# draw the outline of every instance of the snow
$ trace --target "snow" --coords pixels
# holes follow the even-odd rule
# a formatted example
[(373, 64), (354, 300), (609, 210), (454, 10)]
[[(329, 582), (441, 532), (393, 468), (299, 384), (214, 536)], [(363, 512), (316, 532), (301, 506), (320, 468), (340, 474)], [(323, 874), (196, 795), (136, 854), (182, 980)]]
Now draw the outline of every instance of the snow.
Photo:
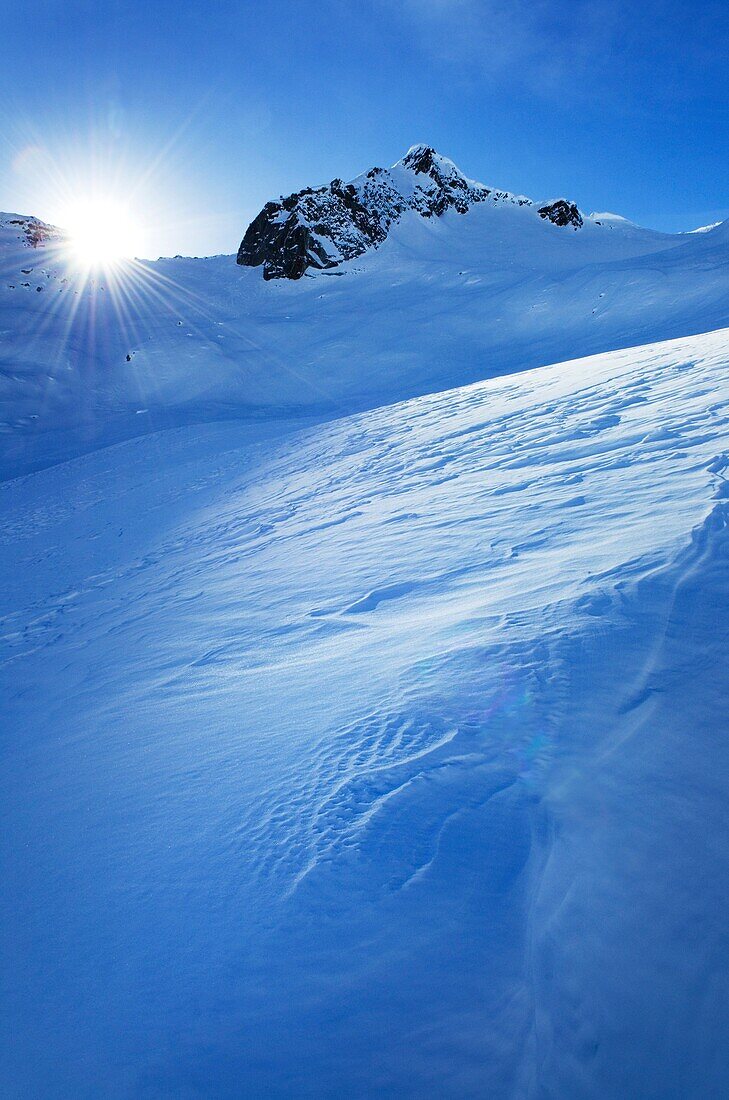
[(379, 249), (328, 272), (318, 272), (295, 283), (282, 279), (265, 284), (258, 269), (239, 268), (232, 257), (164, 260), (131, 266), (117, 284), (100, 274), (86, 282), (50, 249), (16, 248), (0, 237), (0, 332), (6, 333), (0, 355), (0, 466), (6, 475), (18, 474), (135, 434), (175, 425), (232, 418), (298, 416), (333, 417), (507, 373), (579, 356), (712, 330), (729, 324), (729, 274), (726, 223), (702, 235), (664, 235), (629, 224), (599, 227), (588, 221), (578, 233), (547, 223), (530, 207), (487, 201), (460, 215), (450, 210), (438, 219), (406, 214)]
[(729, 853), (725, 716), (728, 603), (725, 470), (729, 400), (727, 331), (512, 375), (309, 428), (278, 424), (276, 441), (241, 423), (186, 427), (131, 440), (3, 485), (2, 601), (5, 824), (4, 942), (10, 947), (5, 1083), (12, 1095), (453, 1095), (707, 1096), (720, 1094), (727, 1068), (722, 1010), (728, 993), (723, 917)]
[[(729, 1064), (724, 1022), (729, 994), (725, 916), (729, 875), (729, 747), (725, 736), (729, 631), (729, 349), (726, 228), (672, 237), (623, 224), (564, 233), (526, 208), (483, 203), (464, 216), (405, 217), (378, 252), (296, 283), (267, 283), (229, 258), (164, 260), (132, 269), (125, 289), (102, 277), (82, 284), (51, 251), (4, 237), (0, 286), (2, 462), (8, 478), (0, 484), (0, 677), (3, 973), (2, 1082), (8, 1096), (109, 1097), (702, 1097), (723, 1095)], [(16, 273), (29, 266), (45, 293), (22, 288)]]
[(607, 222), (618, 223), (622, 225), (635, 225), (624, 217), (616, 213), (608, 212), (594, 212), (589, 215), (589, 219), (594, 222), (598, 222), (607, 223)]
[(722, 224), (720, 221), (701, 226), (694, 229), (689, 232), (693, 233), (703, 233), (708, 232), (716, 228)]

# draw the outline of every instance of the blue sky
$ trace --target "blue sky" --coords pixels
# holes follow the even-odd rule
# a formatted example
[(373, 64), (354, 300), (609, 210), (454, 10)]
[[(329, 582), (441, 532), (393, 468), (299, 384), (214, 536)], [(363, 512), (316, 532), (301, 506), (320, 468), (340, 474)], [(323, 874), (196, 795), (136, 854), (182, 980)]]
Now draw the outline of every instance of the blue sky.
[(233, 252), (249, 220), (269, 197), (397, 160), (413, 142), (429, 142), (481, 181), (543, 199), (565, 194), (587, 210), (613, 210), (653, 227), (676, 231), (729, 216), (729, 14), (726, 3), (553, 2), (549, 0), (399, 0), (175, 1), (2, 0), (0, 207), (55, 220), (62, 206), (58, 195), (106, 189), (123, 196), (143, 223), (148, 254)]

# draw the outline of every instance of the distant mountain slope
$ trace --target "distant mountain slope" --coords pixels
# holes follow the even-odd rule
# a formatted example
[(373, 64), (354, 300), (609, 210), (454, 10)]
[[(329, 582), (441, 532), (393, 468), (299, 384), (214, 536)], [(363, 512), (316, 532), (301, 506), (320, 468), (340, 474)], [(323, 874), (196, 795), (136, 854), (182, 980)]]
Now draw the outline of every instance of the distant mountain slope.
[[(454, 163), (426, 145), (415, 145), (391, 169), (373, 168), (346, 184), (339, 178), (324, 187), (304, 189), (276, 202), (269, 202), (249, 226), (237, 254), (237, 264), (263, 268), (263, 279), (281, 278), (299, 279), (309, 268), (332, 268), (383, 243), (392, 227), (408, 211), (426, 218), (443, 215), (449, 209), (463, 215), (475, 204), (487, 201), (512, 204), (521, 207), (534, 207), (533, 200), (487, 187), (464, 176)], [(582, 227), (583, 219), (575, 204), (561, 198), (538, 209), (538, 215), (559, 226)]]
[(25, 249), (50, 248), (61, 246), (65, 241), (63, 230), (41, 221), (33, 216), (5, 213), (0, 213), (0, 247), (6, 252), (15, 248)]
[[(452, 185), (453, 200), (439, 216), (424, 217), (416, 209), (405, 209), (378, 246), (326, 270), (308, 269), (300, 280), (262, 279), (260, 270), (237, 265), (234, 257), (162, 259), (154, 263), (129, 264), (114, 278), (99, 272), (88, 279), (68, 265), (57, 236), (31, 244), (22, 224), (41, 224), (17, 215), (0, 215), (0, 476), (8, 477), (114, 441), (172, 425), (228, 418), (332, 417), (506, 373), (610, 349), (711, 330), (729, 324), (729, 227), (726, 222), (704, 232), (672, 235), (647, 230), (610, 215), (584, 218), (579, 230), (557, 225), (511, 195), (472, 203), (465, 214), (457, 213), (458, 186)], [(405, 170), (412, 181), (431, 177)]]

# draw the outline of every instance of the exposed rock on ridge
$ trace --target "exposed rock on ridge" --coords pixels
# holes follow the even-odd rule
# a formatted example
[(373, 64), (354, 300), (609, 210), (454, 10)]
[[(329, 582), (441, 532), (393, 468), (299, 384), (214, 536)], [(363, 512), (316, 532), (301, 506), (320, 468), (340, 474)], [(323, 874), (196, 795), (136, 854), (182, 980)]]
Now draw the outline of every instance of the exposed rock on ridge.
[(16, 216), (8, 217), (4, 215), (0, 225), (18, 227), (18, 239), (24, 239), (28, 246), (35, 248), (51, 243), (56, 244), (63, 240), (62, 231), (53, 226), (47, 224), (32, 216)]
[(575, 204), (562, 198), (539, 208), (538, 213), (540, 217), (560, 227), (565, 227), (570, 225), (576, 230), (583, 226), (583, 219), (579, 210)]
[[(522, 206), (534, 206), (530, 199), (489, 188), (464, 176), (453, 162), (426, 145), (416, 145), (390, 169), (374, 168), (348, 183), (336, 178), (327, 186), (305, 189), (275, 202), (269, 202), (249, 226), (237, 254), (238, 265), (263, 266), (264, 279), (284, 278), (299, 279), (309, 267), (321, 269), (334, 267), (361, 254), (385, 240), (391, 227), (408, 210), (427, 218), (440, 215), (451, 208), (464, 215), (474, 204), (486, 201), (506, 202)], [(569, 225), (579, 228), (583, 223), (577, 207), (564, 199), (539, 209), (540, 216), (560, 226)]]

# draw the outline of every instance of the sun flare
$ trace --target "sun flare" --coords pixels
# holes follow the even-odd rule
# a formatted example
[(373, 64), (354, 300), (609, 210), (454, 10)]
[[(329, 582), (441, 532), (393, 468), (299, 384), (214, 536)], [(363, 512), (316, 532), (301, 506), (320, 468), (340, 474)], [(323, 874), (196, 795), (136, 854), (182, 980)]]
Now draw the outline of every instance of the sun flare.
[(69, 248), (74, 260), (82, 267), (108, 267), (140, 254), (142, 250), (142, 234), (130, 212), (124, 204), (111, 199), (91, 199), (76, 202), (65, 211), (61, 223), (68, 236)]

